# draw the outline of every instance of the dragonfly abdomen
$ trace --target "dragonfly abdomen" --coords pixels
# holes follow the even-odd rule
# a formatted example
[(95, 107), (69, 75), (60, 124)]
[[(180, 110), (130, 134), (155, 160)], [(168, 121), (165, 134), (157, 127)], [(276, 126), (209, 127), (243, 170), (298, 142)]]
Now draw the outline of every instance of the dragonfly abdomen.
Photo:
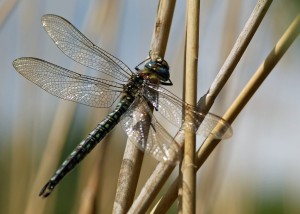
[(115, 127), (118, 123), (122, 115), (127, 111), (129, 107), (132, 103), (134, 99), (131, 95), (125, 94), (114, 110), (114, 111), (107, 115), (105, 119), (100, 122), (97, 126), (88, 136), (88, 137), (79, 144), (62, 164), (61, 166), (55, 173), (48, 182), (42, 189), (39, 195), (43, 197), (47, 197), (64, 176), (76, 166), (95, 146)]

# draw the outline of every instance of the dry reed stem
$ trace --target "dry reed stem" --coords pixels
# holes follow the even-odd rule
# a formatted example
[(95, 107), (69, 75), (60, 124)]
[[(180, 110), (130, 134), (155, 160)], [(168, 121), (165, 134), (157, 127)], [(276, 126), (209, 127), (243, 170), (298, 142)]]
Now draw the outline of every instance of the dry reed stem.
[(168, 0), (170, 1), (164, 0), (160, 0), (159, 3), (158, 10), (155, 23), (152, 39), (151, 44), (152, 55), (151, 56), (152, 59), (157, 56), (164, 57), (165, 52), (169, 35), (170, 29), (171, 24), (173, 16), (176, 0)]
[(272, 2), (272, 0), (258, 0), (256, 5), (245, 25), (245, 26), (236, 41), (232, 50), (218, 73), (209, 90), (199, 101), (197, 105), (203, 113), (207, 113), (213, 104), (215, 99), (232, 73), (243, 54), (248, 45), (266, 13), (268, 9)]
[[(126, 146), (122, 163), (119, 176), (116, 196), (113, 209), (113, 213), (126, 213), (130, 207), (133, 201), (134, 197), (141, 167), (144, 152), (142, 152), (128, 139)], [(165, 52), (166, 47), (168, 38), (175, 5), (175, 1), (165, 0), (161, 0), (159, 3), (158, 11), (156, 19), (154, 31), (151, 44), (151, 58), (154, 59), (158, 56), (163, 57)]]
[(168, 178), (168, 177), (172, 172), (175, 166), (176, 165), (169, 165), (161, 163), (159, 163), (141, 190), (138, 196), (135, 200), (131, 207), (128, 213), (134, 214), (135, 213), (145, 213), (156, 196)]
[[(252, 77), (225, 114), (224, 114), (223, 118), (231, 124), (247, 103), (278, 62), (289, 47), (300, 33), (300, 13), (292, 23), (261, 65)], [(220, 141), (220, 140), (215, 139), (210, 135), (205, 141), (197, 153), (196, 163), (197, 165), (197, 170), (202, 166), (205, 161), (209, 156)], [(174, 195), (174, 191), (176, 191), (179, 184), (179, 179), (177, 178), (172, 184), (168, 191), (160, 201), (156, 208), (155, 213), (164, 213), (176, 199), (176, 195)], [(213, 132), (217, 130), (223, 126), (221, 124), (220, 126), (216, 126)]]
[[(258, 1), (254, 9), (245, 26), (239, 36), (229, 55), (225, 61), (217, 77), (206, 96), (200, 99), (197, 105), (199, 109), (204, 112), (208, 112), (218, 94), (224, 85), (239, 61), (259, 25), (270, 5), (272, 1), (270, 0), (265, 0), (263, 1)], [(147, 181), (142, 190), (140, 195), (136, 199), (133, 204), (130, 211), (140, 212), (139, 207), (143, 211), (147, 210), (168, 178), (175, 167), (174, 165), (166, 165), (163, 163), (159, 163), (156, 168)], [(160, 201), (160, 206), (153, 210), (153, 213), (160, 213), (160, 211), (166, 210), (169, 208), (168, 203), (168, 198), (163, 197), (166, 204), (166, 206)], [(179, 144), (183, 144), (184, 140), (184, 134), (180, 131), (175, 137), (175, 141)], [(205, 101), (201, 102), (203, 98)]]
[(132, 203), (134, 196), (139, 176), (144, 153), (141, 151), (128, 139), (127, 142), (120, 170), (118, 182), (117, 187), (116, 195), (113, 207), (113, 213), (126, 213)]
[[(187, 21), (186, 36), (185, 67), (185, 101), (191, 105), (196, 106), (197, 92), (197, 67), (198, 63), (199, 31), (199, 24), (200, 2), (199, 0), (188, 0), (187, 3)], [(186, 130), (185, 134), (184, 157), (181, 167), (181, 173), (182, 179), (181, 183), (182, 189), (182, 197), (180, 197), (182, 200), (181, 206), (179, 206), (179, 213), (195, 213), (196, 189), (196, 174), (194, 166), (195, 155), (196, 145), (196, 137), (195, 133), (192, 133)], [(192, 122), (193, 118), (187, 116), (186, 121), (188, 122)]]

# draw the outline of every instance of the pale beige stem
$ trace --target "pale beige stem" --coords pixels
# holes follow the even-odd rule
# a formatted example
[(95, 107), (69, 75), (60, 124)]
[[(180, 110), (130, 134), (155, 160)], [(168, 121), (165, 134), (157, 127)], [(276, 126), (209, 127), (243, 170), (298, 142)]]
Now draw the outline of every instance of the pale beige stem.
[[(197, 92), (197, 66), (198, 62), (199, 30), (199, 24), (200, 2), (199, 0), (188, 0), (187, 3), (187, 25), (186, 40), (185, 81), (185, 101), (191, 105), (196, 106)], [(179, 213), (185, 213), (190, 214), (195, 213), (196, 185), (196, 174), (194, 166), (195, 153), (196, 145), (196, 138), (195, 134), (188, 131), (187, 130), (185, 134), (184, 155), (184, 160), (181, 166), (182, 182), (181, 187), (182, 185), (182, 202), (179, 207)], [(193, 118), (186, 116), (186, 121), (192, 123)]]
[[(300, 32), (300, 13), (292, 23), (270, 53), (249, 81), (245, 87), (224, 115), (223, 118), (231, 124), (259, 87), (266, 78), (270, 73), (274, 67), (299, 34)], [(209, 136), (198, 151), (196, 161), (197, 169), (199, 169), (203, 164), (218, 144), (221, 141), (212, 137), (214, 136)], [(155, 209), (155, 213), (164, 213), (176, 199), (177, 195), (173, 193), (178, 189), (179, 179), (177, 178), (172, 184), (167, 192), (159, 202)], [(217, 126), (213, 132), (222, 127), (221, 126)]]
[[(225, 61), (215, 81), (214, 82), (216, 83), (212, 85), (209, 91), (209, 96), (202, 98), (207, 101), (202, 102), (200, 99), (197, 106), (204, 112), (208, 112), (214, 101), (221, 89), (225, 84), (247, 47), (250, 41), (269, 7), (273, 0), (259, 0), (256, 5), (245, 26), (239, 36), (229, 55)], [(159, 163), (156, 168), (147, 181), (140, 194), (136, 199), (133, 204), (130, 210), (135, 211), (132, 213), (137, 213), (140, 211), (139, 207), (143, 211), (147, 210), (155, 198), (170, 175), (175, 166), (173, 165), (164, 165), (164, 163)], [(160, 208), (154, 209), (152, 213), (162, 213), (166, 212), (169, 208), (169, 206), (167, 200), (161, 200), (164, 201), (160, 203)], [(184, 139), (184, 132), (180, 132), (176, 134), (175, 140), (179, 145), (183, 145)], [(176, 192), (176, 196), (177, 198), (177, 189)], [(217, 87), (216, 89), (213, 87)]]
[[(113, 209), (113, 213), (126, 213), (132, 204), (138, 180), (143, 158), (143, 153), (132, 143), (128, 139), (125, 151), (118, 181), (117, 193), (116, 196)], [(175, 4), (175, 0), (161, 0), (159, 4), (158, 11), (156, 19), (154, 31), (151, 44), (151, 58), (154, 58), (158, 56), (163, 57), (164, 55), (168, 39)]]

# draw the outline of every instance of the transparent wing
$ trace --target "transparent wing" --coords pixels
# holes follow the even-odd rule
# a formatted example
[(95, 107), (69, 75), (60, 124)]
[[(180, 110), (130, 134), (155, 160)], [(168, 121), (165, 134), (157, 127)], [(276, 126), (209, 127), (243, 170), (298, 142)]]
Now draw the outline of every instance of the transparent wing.
[(67, 20), (61, 17), (56, 15), (49, 14), (42, 17), (42, 23), (44, 28), (48, 34), (52, 39), (61, 51), (74, 60), (86, 66), (94, 69), (104, 73), (113, 77), (121, 81), (127, 81), (131, 75), (132, 71), (121, 61), (112, 55), (100, 48), (95, 45)]
[[(228, 138), (232, 136), (232, 129), (229, 123), (220, 117), (216, 115), (209, 113), (205, 115), (197, 110), (196, 107), (190, 105), (184, 102), (179, 98), (175, 95), (166, 89), (157, 85), (147, 84), (142, 91), (143, 95), (156, 109), (163, 116), (170, 122), (176, 126), (182, 128), (189, 130), (195, 133), (206, 137), (208, 134), (213, 134), (215, 138), (220, 139), (224, 139)], [(192, 122), (188, 122), (185, 119), (186, 114), (187, 115), (194, 120)], [(218, 123), (219, 127), (218, 131), (213, 131)]]
[(118, 83), (98, 78), (95, 78), (84, 75), (82, 75), (56, 65), (40, 59), (28, 57), (20, 58), (13, 61), (13, 66), (20, 74), (46, 91), (60, 98), (76, 102), (94, 107), (110, 107), (119, 96), (122, 90), (122, 85)]
[(174, 163), (180, 160), (181, 155), (180, 148), (174, 140), (172, 136), (162, 127), (151, 112), (146, 102), (141, 98), (137, 98), (131, 106), (129, 110), (122, 116), (120, 123), (122, 127), (125, 131), (130, 139), (138, 148), (154, 157), (159, 161), (171, 163)]

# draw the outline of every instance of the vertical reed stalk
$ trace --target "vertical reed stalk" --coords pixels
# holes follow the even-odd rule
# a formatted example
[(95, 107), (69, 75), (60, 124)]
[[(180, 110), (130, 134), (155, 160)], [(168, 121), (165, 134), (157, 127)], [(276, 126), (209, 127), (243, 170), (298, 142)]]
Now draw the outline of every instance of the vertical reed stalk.
[[(188, 0), (187, 3), (187, 29), (186, 48), (185, 79), (185, 101), (189, 104), (196, 106), (197, 92), (197, 66), (198, 62), (199, 30), (199, 24), (200, 2), (199, 0)], [(196, 185), (196, 174), (194, 166), (195, 153), (196, 145), (196, 138), (195, 134), (188, 131), (185, 132), (184, 158), (181, 169), (182, 177), (182, 207), (178, 208), (181, 209), (182, 213), (186, 213), (190, 214), (195, 213)], [(193, 119), (194, 118), (186, 116), (186, 121), (192, 123)]]
[[(255, 73), (230, 107), (224, 115), (223, 118), (231, 124), (235, 119), (250, 99), (278, 62), (289, 47), (300, 33), (300, 13), (294, 20), (264, 61)], [(201, 147), (197, 152), (196, 162), (197, 170), (200, 168), (221, 140), (215, 139), (210, 135), (205, 141)], [(176, 199), (174, 193), (177, 189), (179, 184), (179, 179), (177, 178), (172, 184), (163, 198), (159, 202), (155, 209), (155, 213), (161, 213), (165, 212)], [(221, 126), (216, 126), (215, 129), (221, 128)], [(161, 207), (160, 203), (163, 205)]]
[[(200, 110), (204, 112), (208, 112), (213, 103), (220, 91), (223, 87), (233, 71), (247, 47), (268, 9), (272, 1), (273, 0), (259, 0), (256, 5), (253, 11), (239, 36), (236, 41), (229, 55), (225, 61), (217, 76), (209, 90), (206, 96), (202, 97), (198, 102), (197, 106)], [(129, 210), (139, 211), (138, 207), (142, 207), (142, 210), (147, 210), (161, 189), (167, 179), (170, 175), (175, 166), (171, 165), (167, 165), (163, 163), (159, 163), (145, 184), (143, 188), (138, 196), (134, 202), (132, 208)], [(153, 209), (152, 213), (163, 213), (167, 211), (175, 199), (170, 200), (171, 197), (163, 196), (158, 205)], [(184, 133), (180, 132), (175, 135), (175, 141), (179, 144), (183, 144), (184, 138)], [(177, 188), (176, 191), (173, 191), (173, 195), (176, 199), (177, 195)]]
[[(126, 213), (132, 204), (138, 180), (143, 157), (143, 153), (133, 144), (128, 139), (120, 171), (116, 196), (113, 209), (113, 213)], [(175, 4), (175, 0), (161, 0), (159, 3), (158, 11), (156, 19), (154, 31), (151, 44), (151, 58), (154, 59), (158, 56), (163, 57), (164, 55), (168, 39)]]

